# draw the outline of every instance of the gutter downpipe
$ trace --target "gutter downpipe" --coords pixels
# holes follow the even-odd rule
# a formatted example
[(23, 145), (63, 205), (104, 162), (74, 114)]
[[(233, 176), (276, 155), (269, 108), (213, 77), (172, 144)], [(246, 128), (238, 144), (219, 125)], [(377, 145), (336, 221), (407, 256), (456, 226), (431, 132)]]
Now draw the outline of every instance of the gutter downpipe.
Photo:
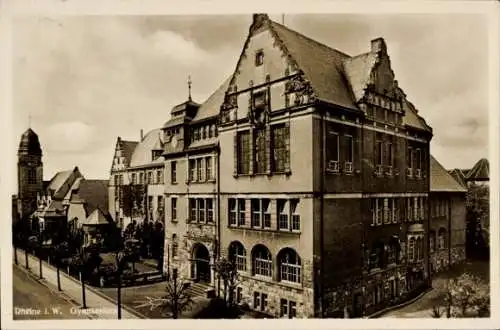
[[(220, 194), (220, 146), (218, 142), (216, 149), (216, 153), (217, 169), (216, 187), (217, 207), (217, 230), (216, 253), (216, 260), (220, 260), (221, 249), (220, 244), (221, 246), (221, 231), (220, 227), (221, 219), (221, 214), (220, 207), (221, 209)], [(217, 297), (219, 297), (220, 291), (220, 276), (218, 276), (217, 283)]]
[(321, 147), (320, 168), (321, 172), (320, 189), (320, 287), (319, 285), (321, 307), (320, 308), (321, 318), (325, 318), (325, 301), (324, 278), (324, 209), (325, 171), (325, 145), (326, 147), (325, 138), (325, 128), (324, 111), (324, 107), (321, 111)]

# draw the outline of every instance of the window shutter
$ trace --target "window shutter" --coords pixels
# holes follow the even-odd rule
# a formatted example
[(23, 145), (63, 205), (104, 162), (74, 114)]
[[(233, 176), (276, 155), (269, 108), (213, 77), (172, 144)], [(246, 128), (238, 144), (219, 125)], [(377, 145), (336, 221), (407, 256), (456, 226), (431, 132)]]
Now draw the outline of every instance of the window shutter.
[(233, 138), (234, 156), (234, 167), (233, 174), (235, 177), (238, 173), (238, 136), (237, 132), (235, 132)]
[(271, 170), (271, 147), (272, 149), (271, 142), (271, 129), (268, 125), (266, 128), (265, 135), (265, 145), (266, 165), (266, 173), (269, 174), (270, 174)]
[(291, 171), (290, 160), (290, 123), (286, 121), (284, 129), (285, 155), (285, 172), (287, 172), (287, 173)]

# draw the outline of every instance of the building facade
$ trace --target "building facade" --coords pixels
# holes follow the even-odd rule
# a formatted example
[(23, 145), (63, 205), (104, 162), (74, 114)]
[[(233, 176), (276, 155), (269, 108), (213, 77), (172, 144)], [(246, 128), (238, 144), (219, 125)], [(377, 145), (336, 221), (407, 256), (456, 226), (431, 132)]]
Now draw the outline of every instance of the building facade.
[(429, 229), (429, 144), (433, 132), (395, 81), (384, 39), (374, 39), (367, 53), (351, 56), (319, 43), (269, 19), (266, 15), (256, 13), (233, 74), (207, 101), (200, 105), (190, 100), (172, 109), (170, 120), (163, 127), (164, 137), (166, 217), (165, 269), (178, 268), (183, 276), (215, 286), (216, 282), (212, 268), (215, 259), (226, 256), (235, 261), (242, 281), (236, 292), (237, 301), (263, 313), (277, 317), (361, 317), (418, 294), (429, 282), (429, 260), (427, 245)]
[(125, 141), (118, 136), (111, 168), (108, 188), (109, 198), (109, 213), (117, 225), (123, 230), (132, 222), (139, 224), (144, 221), (161, 223), (162, 227), (164, 222), (164, 167), (165, 163), (162, 155), (163, 149), (163, 135), (159, 128), (148, 132), (144, 137), (142, 129), (140, 141)]
[(466, 241), (467, 213), (465, 201), (466, 197), (467, 189), (456, 180), (448, 172), (432, 155), (430, 161), (431, 174), (430, 197), (430, 216), (429, 247), (431, 272), (435, 273), (446, 269), (465, 260), (466, 256)]

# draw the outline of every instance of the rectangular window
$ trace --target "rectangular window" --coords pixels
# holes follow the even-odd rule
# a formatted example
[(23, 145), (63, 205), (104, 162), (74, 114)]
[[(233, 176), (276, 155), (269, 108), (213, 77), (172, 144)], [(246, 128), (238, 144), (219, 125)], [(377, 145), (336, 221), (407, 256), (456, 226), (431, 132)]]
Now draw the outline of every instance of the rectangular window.
[(280, 302), (280, 317), (287, 317), (288, 319), (288, 301), (285, 299), (281, 299)]
[(211, 199), (206, 199), (206, 217), (207, 223), (213, 223), (213, 200)]
[(264, 228), (271, 228), (271, 204), (269, 199), (264, 199), (262, 200), (263, 218), (263, 224)]
[(144, 182), (144, 174), (142, 171), (139, 175), (139, 184), (143, 184)]
[(236, 226), (237, 224), (237, 206), (236, 199), (231, 198), (228, 200), (229, 216), (229, 225), (232, 226)]
[(338, 163), (340, 159), (340, 141), (339, 134), (335, 132), (329, 130), (328, 134), (327, 151), (329, 154), (328, 160), (330, 161), (334, 161)]
[(147, 173), (147, 183), (149, 184), (153, 184), (153, 175), (151, 174), (154, 174), (150, 171), (148, 172)]
[(238, 221), (238, 226), (244, 226), (246, 221), (245, 220), (246, 213), (245, 208), (245, 199), (238, 199), (238, 214), (239, 212)]
[(236, 301), (238, 304), (242, 302), (243, 295), (242, 292), (243, 291), (241, 287), (237, 287), (236, 294)]
[(259, 309), (260, 307), (260, 293), (258, 292), (254, 292), (254, 304), (253, 304), (255, 309)]
[(294, 301), (289, 301), (289, 318), (295, 318), (296, 316), (296, 302)]
[(292, 227), (292, 231), (300, 231), (300, 215), (298, 212), (297, 208), (299, 201), (300, 200), (291, 200), (291, 207)]
[(408, 176), (412, 176), (413, 168), (413, 151), (412, 147), (408, 147), (407, 160), (407, 162)]
[(197, 203), (196, 199), (192, 198), (190, 198), (189, 201), (190, 217), (190, 221), (193, 222), (197, 222)]
[(267, 309), (267, 296), (268, 298), (267, 294), (263, 293), (262, 292), (261, 299), (261, 311), (266, 311)]
[(266, 173), (267, 162), (266, 151), (266, 139), (265, 135), (266, 133), (265, 129), (260, 129), (255, 131), (255, 149), (254, 160), (255, 164), (254, 169), (256, 174), (262, 174)]
[(131, 178), (132, 184), (136, 184), (137, 183), (136, 180), (136, 174), (134, 173), (132, 173)]
[(387, 224), (391, 222), (390, 215), (389, 203), (389, 199), (388, 198), (384, 198), (383, 200), (384, 206), (384, 224)]
[(163, 169), (161, 169), (157, 171), (157, 178), (158, 182), (156, 183), (160, 184), (163, 184), (164, 182), (164, 180)]
[(198, 222), (203, 223), (205, 222), (205, 200), (203, 199), (198, 199)]
[(288, 163), (288, 154), (287, 145), (289, 137), (287, 127), (283, 124), (271, 126), (271, 150), (272, 154), (271, 165), (272, 171), (276, 173), (282, 173), (286, 171)]
[(189, 181), (196, 181), (196, 160), (192, 159), (190, 159), (189, 162)]
[(394, 165), (394, 160), (393, 145), (390, 141), (387, 145), (387, 164), (389, 167), (393, 167)]
[(177, 183), (177, 163), (176, 161), (172, 161), (171, 164), (171, 183), (173, 184)]
[(199, 158), (196, 160), (197, 172), (197, 181), (204, 181), (205, 167), (204, 160), (203, 158)]
[(158, 196), (158, 212), (160, 217), (162, 218), (159, 220), (163, 222), (164, 206), (164, 200), (163, 196)]
[(260, 228), (261, 226), (261, 215), (260, 200), (258, 199), (251, 199), (251, 216), (252, 214), (251, 223), (252, 227), (256, 227)]
[(266, 108), (267, 106), (266, 102), (267, 97), (267, 93), (266, 90), (262, 90), (264, 91), (260, 91), (253, 94), (252, 95), (253, 108), (255, 109), (259, 109)]
[(393, 199), (392, 202), (392, 221), (394, 224), (399, 222), (399, 214), (398, 203), (398, 199)]
[(290, 226), (289, 225), (289, 209), (288, 201), (283, 199), (278, 199), (277, 202), (278, 225), (278, 229), (283, 230), (289, 230)]
[(264, 54), (263, 50), (260, 50), (256, 52), (255, 59), (255, 65), (257, 66), (261, 66), (263, 64), (264, 58)]
[(172, 197), (171, 200), (171, 214), (172, 220), (173, 222), (177, 221), (177, 199), (176, 197)]
[(383, 143), (382, 141), (378, 141), (376, 142), (377, 156), (377, 165), (383, 165)]
[(237, 167), (238, 165), (237, 174), (249, 174), (250, 166), (250, 134), (248, 130), (244, 132), (238, 132), (237, 139)]
[(419, 217), (420, 213), (419, 212), (419, 208), (418, 197), (414, 197), (413, 200), (414, 212), (413, 214), (415, 222), (420, 220)]
[(346, 149), (347, 147), (346, 153), (347, 151), (346, 157), (346, 161), (351, 163), (353, 162), (354, 154), (354, 144), (353, 137), (348, 135), (346, 137)]
[(213, 178), (212, 161), (212, 157), (206, 157), (206, 179), (208, 180), (212, 180)]
[(413, 198), (409, 197), (407, 199), (407, 221), (412, 222), (413, 220), (413, 212), (412, 199)]

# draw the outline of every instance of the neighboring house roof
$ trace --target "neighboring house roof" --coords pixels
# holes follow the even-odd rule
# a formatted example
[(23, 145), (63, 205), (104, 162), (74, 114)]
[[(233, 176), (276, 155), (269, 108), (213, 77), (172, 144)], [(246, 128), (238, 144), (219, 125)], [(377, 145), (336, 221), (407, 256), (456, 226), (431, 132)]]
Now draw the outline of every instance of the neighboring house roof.
[(71, 199), (73, 192), (79, 188), (80, 184), (81, 181), (85, 179), (82, 177), (78, 177), (73, 183), (71, 187), (68, 191), (64, 198), (65, 201), (69, 201)]
[(403, 118), (403, 124), (409, 126), (417, 128), (423, 130), (428, 130), (426, 131), (432, 130), (421, 116), (418, 115), (418, 112), (412, 103), (408, 101), (404, 101), (403, 104), (403, 109), (405, 110), (405, 114)]
[(79, 171), (78, 167), (75, 167), (73, 170), (63, 171), (56, 173), (50, 182), (47, 188), (47, 192), (50, 193), (53, 199), (64, 199), (67, 194), (71, 189), (73, 185), (75, 180), (81, 177), (83, 177)]
[(163, 145), (160, 139), (161, 139), (162, 129), (158, 128), (151, 131), (146, 134), (141, 142), (137, 144), (131, 157), (129, 165), (130, 167), (134, 167), (157, 162), (161, 162), (162, 161), (161, 157), (155, 160), (152, 159), (152, 152), (155, 148), (160, 147), (159, 150), (163, 150)]
[(81, 224), (84, 226), (89, 226), (106, 225), (110, 224), (109, 217), (104, 214), (99, 208), (96, 208)]
[(36, 211), (37, 215), (41, 217), (50, 217), (61, 216), (65, 216), (64, 207), (62, 201), (56, 200), (52, 200), (49, 205), (43, 208), (42, 210)]
[(129, 165), (134, 151), (139, 142), (136, 141), (132, 141), (120, 140), (120, 146), (122, 150), (122, 156), (124, 157), (126, 165), (128, 166)]
[(483, 158), (479, 160), (467, 174), (466, 179), (468, 181), (488, 181), (489, 179), (489, 163), (487, 159)]
[(270, 28), (275, 32), (299, 67), (304, 72), (305, 76), (310, 82), (315, 92), (318, 99), (333, 104), (352, 109), (358, 109), (355, 103), (344, 72), (343, 61), (350, 58), (350, 56), (335, 49), (329, 47), (301, 34), (273, 21), (270, 21)]
[(449, 174), (447, 170), (431, 155), (430, 158), (430, 192), (467, 192), (467, 189), (460, 184), (453, 176)]
[(85, 210), (87, 215), (91, 214), (95, 209), (100, 208), (106, 215), (108, 212), (108, 180), (83, 180), (80, 184), (77, 192), (75, 198), (71, 201), (76, 202), (80, 202), (84, 204)]
[(466, 181), (465, 180), (465, 176), (462, 171), (463, 170), (458, 169), (454, 169), (447, 172), (459, 183), (465, 188), (467, 187)]

